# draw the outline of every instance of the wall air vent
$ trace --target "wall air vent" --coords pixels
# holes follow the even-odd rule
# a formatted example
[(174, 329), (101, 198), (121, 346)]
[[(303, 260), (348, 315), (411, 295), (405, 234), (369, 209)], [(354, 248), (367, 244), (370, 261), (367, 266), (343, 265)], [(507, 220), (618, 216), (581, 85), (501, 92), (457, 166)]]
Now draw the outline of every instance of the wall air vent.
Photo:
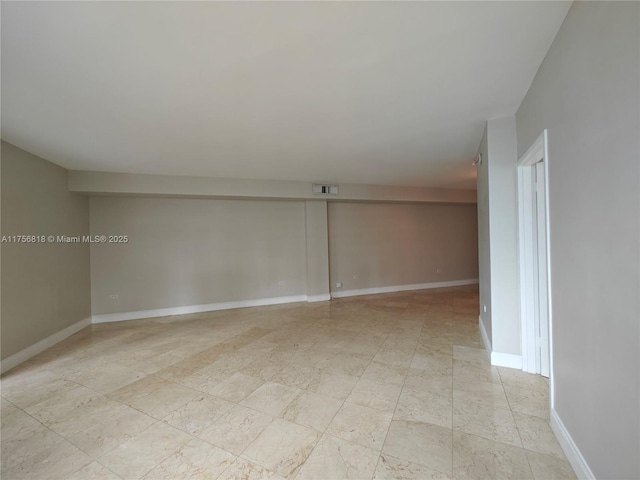
[(338, 185), (318, 184), (313, 184), (312, 191), (314, 195), (338, 195)]

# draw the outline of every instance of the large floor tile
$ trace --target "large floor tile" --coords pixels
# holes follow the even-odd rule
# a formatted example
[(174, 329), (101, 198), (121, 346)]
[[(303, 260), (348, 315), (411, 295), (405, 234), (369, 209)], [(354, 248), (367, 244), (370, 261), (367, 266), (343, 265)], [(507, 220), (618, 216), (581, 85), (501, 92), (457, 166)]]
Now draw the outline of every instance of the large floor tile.
[(170, 383), (151, 390), (147, 395), (128, 402), (128, 405), (157, 419), (162, 419), (177, 409), (199, 396), (201, 392), (184, 386), (177, 383)]
[(152, 375), (149, 375), (138, 380), (109, 393), (107, 396), (111, 399), (122, 403), (129, 404), (138, 400), (148, 395), (152, 391), (170, 384), (169, 381), (160, 377)]
[(453, 374), (454, 380), (473, 382), (488, 382), (501, 383), (501, 377), (496, 367), (486, 364), (475, 362), (470, 362), (453, 358)]
[(290, 403), (286, 407), (281, 416), (286, 420), (305, 426), (313, 428), (321, 432), (325, 430), (336, 414), (342, 405), (343, 401), (309, 392), (303, 392)]
[(139, 434), (154, 424), (157, 420), (151, 417), (125, 405), (120, 405), (117, 410), (113, 410), (109, 416), (96, 416), (89, 422), (85, 428), (70, 429), (62, 433), (65, 438), (92, 457), (97, 458)]
[(549, 396), (548, 390), (542, 391), (539, 389), (534, 390), (505, 384), (504, 388), (508, 401), (512, 411), (535, 416), (548, 420), (550, 411)]
[(535, 480), (576, 480), (577, 478), (571, 466), (566, 458), (561, 458), (555, 455), (545, 454), (526, 450), (526, 454), (534, 476)]
[(362, 374), (370, 362), (370, 360), (354, 354), (344, 353), (339, 353), (333, 357), (329, 363), (324, 367), (323, 371), (330, 373), (348, 375), (358, 377)]
[(211, 426), (215, 420), (235, 406), (233, 403), (206, 394), (202, 394), (185, 404), (165, 417), (163, 421), (192, 435), (198, 435)]
[(293, 388), (306, 389), (313, 379), (319, 375), (321, 371), (318, 367), (307, 367), (296, 365), (287, 365), (275, 374), (270, 380), (275, 381)]
[(370, 479), (375, 470), (379, 455), (377, 451), (328, 435), (324, 435), (317, 444), (309, 457), (294, 479), (299, 480), (338, 479)]
[(307, 391), (341, 400), (346, 399), (357, 382), (358, 381), (358, 377), (348, 375), (328, 373), (321, 373), (312, 379), (307, 388)]
[(379, 451), (381, 448), (388, 430), (392, 417), (391, 413), (348, 403), (345, 403), (336, 415), (331, 423), (327, 428), (326, 433), (336, 436), (345, 440), (351, 442)]
[(243, 400), (240, 404), (268, 414), (272, 416), (279, 416), (291, 401), (299, 395), (300, 390), (275, 382), (267, 382), (261, 386)]
[(393, 457), (383, 453), (380, 456), (373, 480), (448, 480), (452, 477), (444, 473), (419, 464)]
[(511, 410), (479, 404), (472, 404), (461, 402), (455, 400), (453, 410), (453, 429), (459, 431), (519, 447), (523, 446)]
[(67, 441), (61, 439), (53, 445), (28, 455), (25, 460), (13, 468), (2, 473), (2, 478), (16, 480), (48, 479), (65, 478), (86, 465), (92, 463), (93, 459)]
[(65, 421), (74, 416), (76, 411), (85, 407), (91, 408), (92, 405), (104, 405), (107, 399), (99, 393), (80, 385), (76, 384), (75, 388), (61, 392), (43, 399), (39, 402), (26, 408), (25, 411), (30, 415), (45, 425), (50, 425)]
[(528, 373), (516, 369), (501, 367), (497, 367), (502, 383), (506, 385), (510, 385), (516, 387), (526, 388), (530, 390), (536, 390), (542, 392), (548, 392), (549, 386), (544, 377)]
[(17, 432), (8, 439), (2, 439), (0, 450), (1, 466), (2, 472), (11, 469), (31, 460), (33, 458), (46, 458), (49, 452), (56, 448), (59, 444), (64, 443), (64, 439), (51, 430), (39, 423), (37, 426)]
[(522, 440), (522, 443), (525, 449), (547, 454), (555, 455), (559, 458), (564, 458), (564, 454), (547, 420), (539, 417), (514, 412), (514, 418)]
[(499, 383), (487, 382), (478, 382), (462, 381), (458, 379), (454, 379), (453, 386), (453, 397), (455, 402), (459, 404), (480, 404), (500, 408), (509, 409), (510, 405), (507, 399), (503, 385)]
[(18, 372), (11, 372), (1, 378), (0, 385), (2, 396), (10, 401), (18, 407), (24, 409), (50, 398), (57, 396), (74, 389), (78, 386), (76, 383), (66, 380), (54, 373), (46, 370), (24, 373)]
[(15, 437), (29, 438), (30, 434), (43, 427), (40, 422), (26, 413), (22, 410), (3, 401), (3, 405), (1, 411), (2, 414), (0, 430), (2, 443), (5, 444)]
[(272, 421), (272, 417), (268, 415), (246, 407), (238, 405), (232, 408), (227, 412), (213, 421), (211, 425), (200, 433), (199, 437), (221, 448), (237, 455), (241, 454), (245, 449)]
[(533, 477), (524, 449), (497, 442), (472, 435), (454, 431), (453, 458), (453, 475), (455, 479), (490, 479), (521, 480), (532, 479)]
[(396, 407), (402, 388), (400, 385), (389, 383), (384, 383), (377, 381), (361, 378), (356, 384), (347, 398), (347, 402), (384, 411), (393, 412)]
[(403, 391), (414, 391), (417, 393), (426, 392), (446, 396), (451, 396), (453, 391), (453, 382), (451, 376), (433, 375), (431, 373), (424, 370), (410, 368), (407, 374), (406, 380), (403, 386)]
[(88, 370), (84, 370), (67, 375), (65, 378), (80, 384), (101, 393), (106, 394), (123, 387), (140, 379), (147, 376), (147, 372), (142, 372), (113, 363), (109, 362), (105, 363)]
[(243, 400), (265, 382), (257, 377), (253, 377), (239, 373), (235, 373), (226, 380), (211, 388), (208, 392), (210, 394), (228, 401), (237, 403)]
[(216, 478), (230, 466), (235, 461), (236, 456), (201, 440), (192, 439), (165, 459), (157, 466), (143, 477), (147, 480), (203, 479), (211, 479)]
[(286, 478), (290, 478), (298, 471), (313, 449), (320, 437), (318, 431), (281, 419), (275, 419), (243, 453), (244, 457)]
[(373, 361), (384, 364), (404, 368), (408, 368), (412, 361), (412, 356), (415, 346), (402, 348), (400, 345), (396, 345), (395, 348), (385, 348), (384, 343), (383, 345), (376, 355), (374, 356)]
[(99, 462), (124, 479), (132, 479), (142, 477), (171, 455), (184, 447), (192, 438), (187, 434), (162, 422), (157, 422), (146, 430), (116, 448), (100, 458)]
[(411, 368), (414, 369), (422, 370), (431, 376), (445, 376), (449, 377), (452, 375), (453, 367), (453, 363), (450, 357), (438, 355), (427, 355), (416, 353), (413, 357), (411, 364)]
[(414, 389), (402, 390), (393, 419), (414, 421), (428, 423), (448, 428), (452, 428), (453, 404), (451, 396), (435, 394), (427, 390), (423, 391), (418, 391)]
[(490, 358), (488, 352), (483, 348), (472, 348), (460, 345), (453, 345), (453, 358), (459, 360), (473, 362), (488, 365), (490, 364)]
[(122, 478), (96, 461), (94, 461), (74, 473), (70, 476), (65, 479), (67, 480), (122, 480)]
[(365, 370), (362, 375), (361, 378), (366, 380), (403, 386), (404, 382), (409, 369), (405, 366), (391, 365), (378, 362), (372, 361)]
[(217, 480), (284, 480), (284, 478), (276, 473), (267, 469), (248, 460), (242, 458), (238, 458), (219, 476)]
[(450, 476), (452, 472), (452, 430), (447, 428), (421, 422), (394, 420), (391, 424), (381, 454), (424, 466), (432, 470), (438, 471)]

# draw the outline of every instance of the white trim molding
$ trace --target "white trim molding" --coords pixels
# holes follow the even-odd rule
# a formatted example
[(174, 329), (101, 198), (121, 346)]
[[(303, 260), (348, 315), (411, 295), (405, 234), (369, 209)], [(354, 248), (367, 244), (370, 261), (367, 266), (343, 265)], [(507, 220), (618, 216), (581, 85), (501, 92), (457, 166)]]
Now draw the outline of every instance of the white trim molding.
[(579, 479), (591, 480), (595, 480), (596, 478), (562, 421), (558, 413), (552, 408), (550, 411), (550, 426), (574, 471)]
[(289, 296), (237, 301), (175, 307), (119, 313), (94, 315), (91, 322), (95, 324), (102, 323), (124, 321), (147, 318), (151, 318), (196, 313), (249, 307), (273, 305), (308, 301), (306, 295), (300, 295), (296, 296)]
[(542, 160), (545, 166), (544, 184), (545, 226), (545, 244), (546, 256), (545, 263), (546, 273), (544, 293), (547, 298), (545, 313), (548, 320), (548, 340), (549, 368), (551, 387), (551, 400), (553, 405), (553, 344), (550, 245), (549, 176), (548, 133), (546, 128), (517, 162), (518, 190), (518, 230), (519, 276), (522, 367), (523, 371), (531, 373), (541, 373), (540, 356), (540, 350), (537, 345), (534, 287), (535, 283), (533, 275), (534, 267), (536, 260), (533, 255), (534, 248), (532, 244), (533, 231), (532, 204), (531, 167)]
[(490, 360), (491, 365), (517, 369), (522, 370), (522, 359), (521, 355), (510, 354), (498, 352), (494, 352), (492, 349), (492, 345), (485, 328), (481, 314), (478, 318), (479, 324), (479, 328), (484, 345)]
[(313, 295), (307, 295), (307, 302), (311, 302), (309, 303), (316, 302), (327, 301), (331, 300), (331, 296), (328, 292), (327, 294)]
[(440, 288), (478, 284), (480, 279), (470, 279), (450, 281), (426, 283), (420, 284), (399, 285), (352, 290), (336, 291), (331, 291), (331, 298), (338, 298), (356, 296), (367, 295), (405, 291)]
[(0, 362), (1, 365), (0, 370), (2, 374), (10, 370), (60, 342), (88, 326), (92, 324), (91, 317), (88, 317), (71, 325), (36, 343), (8, 357)]

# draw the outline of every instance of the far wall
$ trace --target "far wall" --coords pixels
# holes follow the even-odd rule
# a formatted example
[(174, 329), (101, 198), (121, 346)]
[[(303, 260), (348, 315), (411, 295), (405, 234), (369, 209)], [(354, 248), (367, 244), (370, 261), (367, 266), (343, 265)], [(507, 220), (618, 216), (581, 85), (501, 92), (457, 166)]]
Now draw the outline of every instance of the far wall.
[(129, 235), (129, 242), (124, 244), (92, 244), (91, 250), (92, 310), (96, 315), (279, 297), (308, 296), (316, 300), (328, 299), (330, 282), (342, 281), (345, 287), (341, 290), (474, 279), (478, 278), (476, 205), (363, 204), (292, 201), (274, 201), (117, 197), (91, 197), (90, 208), (92, 235)]
[[(477, 227), (476, 205), (377, 204), (373, 203), (329, 203), (329, 238), (331, 291), (335, 292), (379, 287), (477, 279), (478, 275)], [(342, 288), (336, 288), (336, 282), (342, 282)]]
[(91, 235), (128, 235), (130, 240), (123, 244), (92, 244), (91, 251), (92, 306), (94, 315), (234, 301), (301, 295), (306, 294), (305, 202), (151, 198), (91, 197)]

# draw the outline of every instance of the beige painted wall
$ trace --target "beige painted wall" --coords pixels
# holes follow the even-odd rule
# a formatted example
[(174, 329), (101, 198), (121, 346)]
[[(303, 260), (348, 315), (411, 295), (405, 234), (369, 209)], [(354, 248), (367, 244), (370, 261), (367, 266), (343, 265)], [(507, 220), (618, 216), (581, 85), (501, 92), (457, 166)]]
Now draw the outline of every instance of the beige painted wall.
[(548, 129), (548, 160), (553, 338), (553, 380), (556, 411), (596, 478), (640, 479), (640, 321), (640, 223), (640, 177), (640, 5), (636, 2), (574, 2), (516, 115), (519, 156), (523, 154), (544, 129)]
[(476, 205), (449, 205), (329, 203), (329, 238), (331, 291), (337, 291), (336, 282), (343, 282), (342, 291), (388, 286), (472, 279), (478, 278), (477, 221)]
[[(1, 338), (2, 360), (91, 315), (90, 296), (89, 244), (60, 244), (54, 243), (24, 244), (2, 243)], [(22, 235), (89, 235), (89, 198), (68, 191), (66, 170), (2, 141), (1, 194), (2, 215), (1, 226), (3, 236)]]
[[(131, 240), (125, 244), (93, 244), (91, 249), (92, 305), (94, 314), (113, 313), (306, 294), (305, 202), (111, 197), (91, 197), (91, 235), (127, 234)], [(113, 300), (110, 295), (119, 295)]]

